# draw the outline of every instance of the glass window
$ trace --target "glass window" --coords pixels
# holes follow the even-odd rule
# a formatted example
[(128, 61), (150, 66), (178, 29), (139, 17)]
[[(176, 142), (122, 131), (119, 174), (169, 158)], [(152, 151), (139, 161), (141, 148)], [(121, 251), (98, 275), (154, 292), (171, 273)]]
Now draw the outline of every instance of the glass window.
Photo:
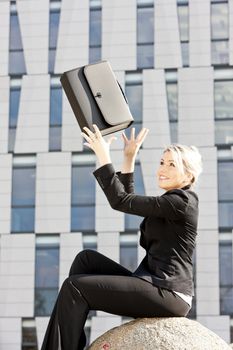
[(98, 8), (91, 8), (90, 10), (89, 31), (89, 63), (95, 62), (101, 59), (101, 49), (102, 37), (101, 39), (102, 34), (101, 19), (102, 13), (101, 8), (97, 7)]
[(137, 49), (137, 67), (142, 69), (145, 68), (153, 68), (154, 66), (154, 48), (153, 44), (138, 44)]
[(228, 25), (229, 27), (228, 20), (228, 4), (226, 3), (221, 3), (223, 4), (216, 3), (218, 4), (212, 4), (211, 7), (211, 38), (214, 39), (228, 39), (229, 36), (228, 31)]
[(61, 149), (61, 134), (62, 130), (61, 126), (51, 126), (49, 132), (49, 150), (52, 151), (60, 151)]
[(220, 284), (220, 310), (221, 314), (232, 315), (233, 315), (233, 302), (232, 304), (233, 296), (233, 275), (232, 260), (233, 262), (232, 253), (232, 242), (220, 242), (219, 250)]
[(16, 87), (18, 88), (11, 88), (10, 91), (10, 109), (9, 122), (9, 126), (12, 127), (16, 127), (17, 125), (17, 121), (19, 108), (20, 94), (20, 87)]
[(71, 223), (72, 231), (79, 230), (94, 230), (95, 226), (95, 183), (93, 175), (94, 165), (87, 165), (83, 166), (72, 166), (72, 189), (71, 202), (72, 206), (71, 213)]
[(22, 50), (23, 48), (22, 44), (21, 33), (20, 29), (18, 16), (17, 12), (12, 12), (10, 16), (10, 50)]
[(181, 45), (181, 50), (182, 58), (183, 66), (185, 67), (189, 66), (189, 43), (187, 42), (182, 42)]
[(37, 336), (36, 327), (26, 325), (28, 326), (22, 326), (22, 350), (37, 350)]
[(23, 50), (19, 50), (21, 51), (10, 51), (9, 54), (9, 74), (12, 75), (21, 75), (26, 73), (26, 68), (25, 63)]
[(60, 10), (52, 10), (54, 11), (50, 11), (49, 26), (49, 72), (52, 73), (54, 72), (54, 68), (56, 51), (57, 44), (58, 32), (60, 16)]
[(215, 106), (214, 104), (215, 114), (215, 118), (219, 119), (226, 118), (233, 118), (233, 81), (216, 81), (214, 84), (214, 100)]
[(60, 86), (52, 86), (50, 90), (50, 117), (49, 146), (49, 150), (52, 151), (61, 150), (61, 136), (62, 114), (62, 90)]
[(101, 9), (90, 9), (90, 13), (89, 32), (89, 45), (92, 46), (101, 46)]
[(12, 232), (34, 232), (34, 221), (35, 199), (35, 167), (13, 167), (12, 194)]
[[(130, 110), (134, 118), (134, 121), (137, 122), (142, 122), (142, 97), (142, 84), (126, 84), (125, 89), (125, 94), (127, 98), (129, 105)], [(129, 130), (127, 129), (126, 129), (125, 132)]]
[(218, 146), (219, 145), (233, 144), (233, 119), (231, 120), (215, 120), (215, 142)]
[(154, 65), (154, 44), (153, 46), (154, 40), (154, 9), (151, 5), (151, 7), (138, 7), (137, 10), (137, 68), (152, 68)]
[(89, 50), (89, 63), (93, 63), (99, 60), (101, 60), (101, 48), (99, 47), (90, 47)]
[(35, 274), (35, 316), (49, 316), (55, 303), (58, 292), (59, 278), (59, 246), (43, 245), (38, 245), (36, 248)]
[(232, 178), (233, 170), (233, 160), (229, 161), (218, 161), (218, 188), (219, 210), (219, 222), (220, 230), (225, 231), (223, 230), (228, 230), (233, 228), (233, 186)]
[[(134, 179), (135, 193), (139, 195), (145, 195), (144, 185), (142, 173), (140, 164), (135, 164)], [(142, 217), (140, 216), (128, 214), (125, 213), (125, 229), (128, 230), (132, 230), (139, 229), (140, 224), (142, 221)]]
[(18, 16), (17, 12), (12, 12), (10, 16), (10, 35), (9, 50), (10, 48), (9, 57), (9, 74), (15, 75), (19, 74), (23, 74), (26, 73), (26, 69), (23, 51), (22, 41), (21, 37), (21, 33), (19, 23)]
[(137, 11), (137, 43), (140, 44), (153, 43), (154, 41), (154, 10), (153, 6), (148, 8), (138, 8)]
[(13, 170), (12, 196), (12, 204), (17, 206), (22, 205), (20, 206), (27, 205), (34, 205), (35, 203), (35, 167), (22, 167), (24, 168), (18, 167), (14, 167)]
[(229, 60), (228, 45), (228, 40), (222, 40), (220, 41), (215, 41), (211, 42), (212, 58), (212, 64), (228, 64)]
[(178, 88), (177, 83), (168, 83), (166, 84), (167, 98), (168, 107), (169, 117), (170, 121), (177, 121), (178, 117)]
[(62, 122), (62, 88), (59, 86), (52, 86), (50, 90), (50, 126), (61, 126)]
[(58, 30), (59, 26), (60, 12), (59, 10), (52, 10), (54, 11), (50, 11), (50, 15), (49, 38), (49, 48), (51, 48), (56, 49), (57, 45)]
[(180, 35), (180, 40), (183, 41), (189, 41), (189, 11), (188, 6), (178, 6), (177, 8), (178, 12), (178, 16)]
[(120, 264), (126, 268), (133, 272), (137, 267), (137, 249), (138, 251), (137, 244), (135, 243), (129, 243), (123, 242), (125, 243), (121, 243), (120, 248)]

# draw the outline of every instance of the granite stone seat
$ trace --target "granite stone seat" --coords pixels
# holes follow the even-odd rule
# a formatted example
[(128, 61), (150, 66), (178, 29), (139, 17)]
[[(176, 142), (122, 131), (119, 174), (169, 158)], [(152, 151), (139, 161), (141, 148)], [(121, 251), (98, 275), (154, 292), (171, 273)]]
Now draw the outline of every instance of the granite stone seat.
[(185, 317), (161, 317), (159, 318), (138, 318), (129, 322), (125, 323), (106, 332), (95, 340), (88, 348), (88, 350), (121, 350), (125, 349), (130, 350), (203, 350), (229, 350), (232, 348), (225, 341), (216, 334), (195, 320), (191, 320)]

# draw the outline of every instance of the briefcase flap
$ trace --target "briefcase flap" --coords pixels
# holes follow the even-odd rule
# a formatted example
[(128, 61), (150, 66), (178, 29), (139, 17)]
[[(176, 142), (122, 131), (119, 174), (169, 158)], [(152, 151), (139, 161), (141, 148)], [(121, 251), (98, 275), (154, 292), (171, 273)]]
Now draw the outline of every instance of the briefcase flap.
[(132, 115), (131, 115), (127, 100), (120, 86), (108, 61), (104, 60), (99, 62), (87, 65), (84, 68), (84, 74), (90, 88), (98, 106), (104, 118), (108, 124), (113, 125), (117, 125), (123, 123), (132, 121), (133, 119)]

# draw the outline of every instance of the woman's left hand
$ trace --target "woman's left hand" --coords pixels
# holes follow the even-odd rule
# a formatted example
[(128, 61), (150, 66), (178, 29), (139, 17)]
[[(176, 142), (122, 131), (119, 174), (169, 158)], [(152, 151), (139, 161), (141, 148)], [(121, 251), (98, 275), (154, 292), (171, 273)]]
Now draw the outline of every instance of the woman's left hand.
[(85, 127), (82, 129), (84, 129), (86, 133), (82, 132), (81, 134), (88, 142), (84, 143), (84, 146), (85, 145), (93, 150), (98, 158), (101, 164), (103, 164), (111, 162), (110, 155), (110, 146), (113, 140), (118, 138), (114, 136), (110, 137), (107, 141), (105, 141), (97, 125), (93, 124), (93, 128), (95, 129), (95, 133), (92, 132), (89, 128)]

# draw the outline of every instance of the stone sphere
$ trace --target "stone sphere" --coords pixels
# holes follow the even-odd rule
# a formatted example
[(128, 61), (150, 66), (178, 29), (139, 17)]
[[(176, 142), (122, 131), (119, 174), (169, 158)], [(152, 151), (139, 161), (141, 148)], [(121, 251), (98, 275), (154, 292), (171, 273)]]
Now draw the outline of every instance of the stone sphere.
[(160, 317), (158, 318), (138, 318), (129, 322), (125, 323), (106, 332), (95, 340), (88, 348), (87, 350), (121, 350), (125, 349), (130, 350), (203, 350), (230, 350), (231, 348), (225, 341), (216, 334), (195, 320), (191, 320), (185, 317)]

